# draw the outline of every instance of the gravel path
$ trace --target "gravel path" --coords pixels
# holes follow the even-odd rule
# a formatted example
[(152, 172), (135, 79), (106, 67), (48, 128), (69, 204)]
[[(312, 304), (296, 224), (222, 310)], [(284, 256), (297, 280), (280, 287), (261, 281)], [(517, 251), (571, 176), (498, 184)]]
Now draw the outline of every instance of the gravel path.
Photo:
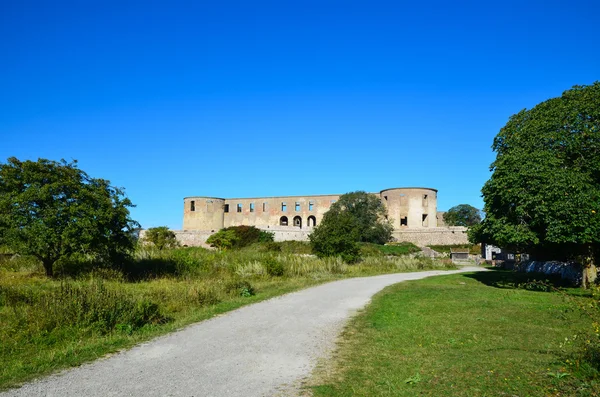
[(358, 309), (363, 308), (374, 294), (389, 285), (408, 280), (414, 280), (436, 275), (485, 270), (481, 268), (468, 267), (455, 271), (433, 271), (385, 275), (336, 281), (247, 306), (140, 345), (129, 350), (25, 385), (21, 388), (0, 393), (0, 396), (179, 396), (259, 396), (292, 395), (300, 380), (309, 376), (318, 359), (327, 356), (334, 346), (335, 340), (348, 318)]

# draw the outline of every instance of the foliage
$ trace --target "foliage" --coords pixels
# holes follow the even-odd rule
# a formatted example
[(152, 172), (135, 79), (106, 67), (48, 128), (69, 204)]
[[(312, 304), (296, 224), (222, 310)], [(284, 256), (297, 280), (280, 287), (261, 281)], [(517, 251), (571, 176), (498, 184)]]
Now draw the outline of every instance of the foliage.
[(226, 250), (231, 248), (236, 245), (239, 240), (238, 236), (236, 234), (233, 230), (222, 229), (217, 232), (209, 237), (206, 242), (211, 246), (222, 250)]
[(133, 231), (137, 224), (130, 217), (128, 208), (133, 206), (129, 199), (124, 197), (123, 190), (111, 186), (107, 180), (93, 178), (78, 168), (76, 161), (69, 163), (63, 160), (59, 162), (42, 159), (36, 161), (21, 161), (13, 157), (5, 164), (0, 164), (0, 243), (21, 254), (34, 256), (42, 262), (48, 276), (53, 276), (53, 266), (59, 259), (78, 253), (93, 255), (108, 263), (119, 263), (126, 257), (134, 244)]
[(547, 100), (528, 110), (524, 110), (512, 116), (496, 137), (492, 147), (498, 156), (491, 166), (492, 175), (483, 188), (485, 219), (469, 231), (470, 241), (491, 243), (498, 246), (522, 252), (528, 252), (538, 259), (573, 259), (578, 256), (584, 266), (584, 284), (595, 275), (595, 264), (600, 245), (600, 81), (588, 86), (575, 86), (560, 97)]
[(444, 213), (443, 218), (445, 223), (450, 226), (466, 226), (464, 227), (472, 226), (481, 222), (481, 211), (478, 209), (468, 204), (461, 204), (451, 208), (446, 212)]
[(374, 195), (361, 191), (343, 194), (324, 216), (322, 221), (309, 236), (313, 250), (318, 256), (342, 256), (346, 262), (356, 262), (360, 257), (360, 249), (357, 242), (365, 242), (379, 244), (383, 244), (391, 240), (393, 226), (387, 218), (387, 211), (382, 202)]
[(160, 250), (167, 248), (174, 248), (178, 246), (178, 241), (177, 241), (175, 233), (165, 226), (155, 227), (147, 229), (144, 236), (144, 241), (153, 245)]
[(285, 269), (282, 263), (273, 258), (268, 258), (264, 261), (264, 265), (266, 269), (268, 275), (275, 277), (279, 277), (284, 275)]
[(221, 249), (227, 249), (234, 248), (238, 249), (257, 243), (264, 243), (273, 242), (274, 238), (274, 233), (261, 230), (253, 226), (234, 226), (222, 229), (208, 238), (207, 243), (214, 247)]
[(309, 236), (313, 251), (320, 258), (332, 256), (341, 256), (344, 261), (350, 263), (356, 262), (360, 257), (360, 248), (358, 244), (359, 235), (359, 231), (356, 225), (356, 220), (349, 212), (343, 211), (333, 211), (329, 210), (325, 215), (322, 222), (314, 230)]

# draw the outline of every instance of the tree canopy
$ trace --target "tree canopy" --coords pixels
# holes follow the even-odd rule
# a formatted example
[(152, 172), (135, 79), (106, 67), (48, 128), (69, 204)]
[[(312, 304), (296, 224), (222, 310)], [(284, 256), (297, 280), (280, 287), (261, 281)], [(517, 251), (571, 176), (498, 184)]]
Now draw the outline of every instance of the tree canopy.
[(481, 222), (481, 211), (478, 209), (468, 204), (461, 204), (451, 208), (446, 212), (444, 213), (443, 218), (445, 223), (450, 226), (472, 226)]
[(557, 97), (541, 103), (529, 110), (523, 110), (512, 116), (495, 138), (492, 147), (498, 156), (491, 166), (492, 175), (482, 189), (485, 204), (484, 211), (486, 216), (482, 223), (471, 229), (470, 236), (472, 241), (486, 242), (551, 259), (578, 257), (595, 272), (594, 261), (600, 245), (600, 81), (588, 86), (576, 86)]
[(53, 276), (53, 266), (59, 259), (78, 253), (93, 255), (98, 259), (112, 262), (124, 259), (134, 244), (134, 228), (139, 225), (130, 218), (129, 207), (134, 207), (122, 190), (111, 186), (109, 180), (93, 178), (78, 168), (76, 161), (69, 163), (64, 160), (59, 162), (43, 159), (36, 161), (21, 161), (13, 157), (4, 164), (0, 164), (0, 244), (5, 245), (17, 253), (35, 256), (41, 261), (48, 276)]
[(392, 224), (387, 218), (387, 211), (381, 200), (376, 196), (360, 190), (342, 195), (331, 207), (309, 238), (316, 254), (322, 256), (335, 256), (340, 255), (347, 261), (351, 262), (358, 257), (358, 242), (367, 242), (379, 244), (383, 244), (391, 240), (393, 228)]

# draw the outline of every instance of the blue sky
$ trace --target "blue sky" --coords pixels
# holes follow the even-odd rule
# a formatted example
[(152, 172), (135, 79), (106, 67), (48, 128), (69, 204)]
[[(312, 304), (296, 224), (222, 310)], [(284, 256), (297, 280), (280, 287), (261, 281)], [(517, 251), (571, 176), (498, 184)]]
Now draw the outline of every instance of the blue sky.
[(495, 156), (490, 147), (494, 137), (512, 114), (576, 86), (600, 80), (600, 36), (593, 16), (600, 15), (599, 1), (352, 1), (104, 1), (98, 0), (0, 1), (0, 163), (13, 155), (20, 159), (77, 159), (81, 168), (93, 176), (109, 179), (114, 185), (123, 187), (136, 206), (131, 215), (145, 227), (165, 225), (180, 229), (184, 196), (244, 197), (341, 193), (357, 190), (376, 191), (391, 187), (422, 186), (438, 188), (438, 211), (463, 203), (482, 208), (481, 187), (490, 176), (489, 167)]

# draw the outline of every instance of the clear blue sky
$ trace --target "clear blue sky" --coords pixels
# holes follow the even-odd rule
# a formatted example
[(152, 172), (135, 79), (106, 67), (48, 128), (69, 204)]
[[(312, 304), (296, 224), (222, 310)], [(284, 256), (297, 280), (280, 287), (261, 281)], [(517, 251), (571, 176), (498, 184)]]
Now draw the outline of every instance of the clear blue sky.
[(164, 225), (181, 228), (183, 197), (196, 195), (239, 197), (341, 193), (357, 190), (375, 191), (398, 186), (423, 186), (438, 188), (438, 211), (464, 202), (482, 208), (480, 188), (489, 177), (489, 165), (493, 161), (492, 140), (511, 115), (575, 86), (600, 81), (600, 34), (597, 23), (600, 7), (599, 1), (365, 1), (110, 1), (104, 0), (0, 1), (0, 163), (12, 155), (22, 159), (78, 159), (81, 169), (124, 188), (136, 206), (131, 213), (144, 227)]

